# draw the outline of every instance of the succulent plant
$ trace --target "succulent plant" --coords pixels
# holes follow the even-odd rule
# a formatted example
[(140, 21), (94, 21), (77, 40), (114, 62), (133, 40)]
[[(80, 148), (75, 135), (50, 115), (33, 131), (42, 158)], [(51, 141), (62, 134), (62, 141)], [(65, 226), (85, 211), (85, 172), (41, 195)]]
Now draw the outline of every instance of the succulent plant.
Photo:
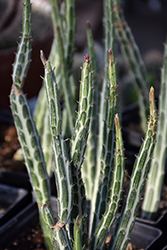
[[(147, 180), (143, 200), (141, 217), (146, 219), (153, 220), (156, 218), (158, 210), (161, 197), (163, 183), (165, 171), (167, 141), (166, 140), (166, 115), (167, 115), (165, 106), (166, 98), (166, 85), (167, 81), (166, 76), (167, 59), (166, 61), (167, 53), (166, 45), (165, 43), (164, 59), (163, 66), (161, 74), (161, 86), (159, 98), (159, 105), (158, 109), (159, 117), (157, 127), (156, 143)], [(147, 95), (148, 91), (148, 77), (146, 69), (143, 62), (139, 51), (132, 34), (130, 29), (124, 17), (122, 8), (119, 0), (112, 0), (112, 11), (114, 14), (113, 20), (115, 28), (115, 34), (120, 42), (120, 46), (123, 50), (125, 56), (129, 65), (134, 80), (133, 82), (136, 87), (138, 95), (138, 99), (139, 109), (141, 121), (141, 127), (145, 132), (145, 127), (146, 123), (148, 108), (148, 99)]]
[[(23, 0), (24, 4), (23, 15), (23, 30), (13, 68), (13, 83), (10, 96), (11, 107), (19, 139), (24, 155), (26, 165), (38, 206), (41, 222), (47, 249), (98, 249), (104, 249), (106, 238), (116, 218), (122, 196), (125, 170), (124, 161), (124, 151), (120, 124), (117, 107), (117, 96), (116, 65), (114, 61), (114, 43), (111, 34), (115, 33), (114, 25), (112, 26), (114, 14), (113, 8), (115, 1), (105, 0), (105, 23), (107, 39), (105, 45), (106, 57), (104, 78), (101, 93), (99, 94), (94, 72), (96, 63), (92, 36), (90, 27), (88, 24), (88, 33), (89, 55), (85, 56), (81, 73), (78, 108), (76, 119), (73, 113), (73, 103), (75, 95), (72, 91), (74, 80), (70, 66), (72, 61), (73, 51), (73, 38), (74, 24), (71, 20), (74, 8), (74, 1), (65, 1), (65, 8), (58, 12), (60, 7), (58, 1), (51, 0), (55, 37), (50, 58), (46, 60), (43, 52), (39, 53), (45, 70), (44, 85), (41, 91), (38, 109), (43, 104), (43, 113), (37, 112), (39, 116), (34, 119), (22, 89), (31, 58), (31, 7), (30, 0)], [(156, 116), (154, 98), (154, 89), (151, 87), (149, 96), (150, 110), (145, 138), (135, 163), (127, 195), (113, 235), (109, 244), (108, 249), (120, 250), (125, 248), (136, 217), (149, 167), (155, 142), (156, 128)], [(50, 185), (44, 155), (35, 123), (37, 123), (38, 131), (43, 131), (39, 123), (46, 114), (45, 123), (52, 142), (52, 152), (54, 161), (52, 166), (56, 181), (58, 206), (58, 217), (55, 221), (50, 204)], [(62, 131), (64, 114), (68, 115), (66, 129), (68, 125), (71, 135), (70, 139), (66, 139)], [(87, 196), (91, 201), (90, 218), (87, 214)], [(60, 99), (63, 93), (65, 104), (62, 111)], [(56, 61), (58, 68), (55, 73), (52, 64)], [(69, 19), (63, 22), (66, 15)], [(66, 45), (64, 49), (63, 45), (65, 40)]]
[(164, 179), (165, 170), (167, 143), (167, 122), (166, 124), (167, 118), (166, 104), (167, 96), (167, 44), (165, 44), (164, 62), (161, 74), (161, 86), (159, 98), (159, 117), (157, 125), (157, 129), (156, 142), (155, 148), (153, 154), (153, 159), (152, 159), (145, 190), (144, 199), (142, 206), (142, 212), (141, 216), (146, 219), (153, 220), (156, 218), (158, 210), (161, 197), (163, 181)]
[[(57, 82), (61, 82), (60, 83), (62, 87), (59, 89), (60, 97), (65, 97), (65, 103), (62, 116), (63, 116), (62, 123), (63, 121), (62, 127), (63, 135), (66, 137), (72, 133), (74, 125), (75, 117), (75, 112), (76, 104), (75, 106), (76, 94), (76, 85), (74, 82), (74, 74), (72, 66), (73, 64), (73, 59), (75, 44), (75, 4), (74, 0), (65, 1), (61, 8), (58, 0), (51, 0), (50, 2), (52, 9), (52, 19), (54, 34), (54, 38), (50, 54), (49, 59), (52, 65), (54, 65)], [(52, 152), (50, 149), (51, 141), (51, 137), (49, 125), (49, 111), (47, 105), (47, 101), (44, 83), (39, 94), (34, 113), (34, 118), (39, 135), (40, 135), (42, 147), (44, 150), (44, 157), (46, 162), (48, 174), (51, 175), (52, 171), (53, 159)]]

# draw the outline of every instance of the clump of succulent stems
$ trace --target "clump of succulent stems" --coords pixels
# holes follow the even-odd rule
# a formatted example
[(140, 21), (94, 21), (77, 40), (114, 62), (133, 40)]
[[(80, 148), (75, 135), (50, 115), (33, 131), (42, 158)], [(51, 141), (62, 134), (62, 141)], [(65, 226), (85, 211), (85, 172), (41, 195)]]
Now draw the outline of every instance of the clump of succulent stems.
[[(79, 89), (79, 96), (78, 107), (76, 103), (76, 85), (72, 65), (75, 43), (75, 0), (65, 0), (64, 5), (60, 6), (58, 0), (51, 0), (54, 35), (54, 39), (49, 60), (45, 58), (43, 51), (39, 52), (45, 70), (44, 83), (40, 93), (34, 117), (31, 112), (27, 99), (22, 89), (31, 59), (31, 7), (30, 0), (23, 0), (24, 5), (23, 12), (23, 24), (22, 37), (19, 44), (13, 68), (13, 83), (10, 96), (11, 107), (18, 136), (23, 152), (27, 169), (39, 209), (39, 214), (47, 249), (104, 249), (106, 239), (116, 218), (122, 195), (124, 183), (125, 168), (123, 143), (117, 105), (118, 93), (117, 94), (116, 65), (114, 59), (114, 34), (118, 35), (125, 50), (128, 59), (133, 68), (132, 72), (137, 83), (141, 83), (145, 73), (143, 66), (138, 64), (141, 60), (139, 53), (134, 42), (130, 44), (128, 39), (133, 40), (128, 26), (123, 21), (121, 30), (118, 24), (122, 17), (119, 13), (119, 2), (108, 0), (104, 1), (105, 57), (104, 78), (100, 92), (97, 84), (96, 69), (96, 59), (91, 29), (89, 23), (87, 27), (88, 47), (89, 53), (84, 58)], [(150, 110), (147, 123), (146, 134), (135, 162), (130, 180), (129, 189), (114, 231), (107, 249), (122, 250), (126, 248), (130, 233), (133, 227), (140, 203), (143, 190), (153, 153), (156, 135), (156, 125), (157, 121), (153, 86), (149, 93), (149, 104), (145, 105), (144, 117), (149, 106)], [(50, 184), (49, 177), (51, 170), (54, 172), (57, 190), (58, 212), (58, 218), (55, 219), (50, 204)], [(88, 200), (91, 200), (90, 213), (88, 217), (87, 210)], [(165, 81), (166, 63), (165, 63), (162, 80)], [(146, 104), (147, 95), (139, 100)], [(60, 102), (62, 95), (64, 100), (63, 108)], [(163, 94), (162, 100), (167, 100)], [(164, 123), (158, 126), (163, 128)], [(75, 116), (75, 108), (77, 111)]]
[(166, 107), (167, 103), (167, 44), (165, 44), (164, 60), (163, 67), (161, 73), (161, 85), (159, 99), (159, 117), (158, 121), (157, 126), (156, 145), (153, 154), (153, 159), (152, 159), (147, 182), (146, 181), (146, 186), (144, 200), (142, 206), (142, 215), (141, 213), (142, 218), (149, 219), (147, 220), (152, 220), (156, 218), (159, 205), (161, 199), (162, 187), (164, 178), (166, 161), (167, 143), (167, 111)]

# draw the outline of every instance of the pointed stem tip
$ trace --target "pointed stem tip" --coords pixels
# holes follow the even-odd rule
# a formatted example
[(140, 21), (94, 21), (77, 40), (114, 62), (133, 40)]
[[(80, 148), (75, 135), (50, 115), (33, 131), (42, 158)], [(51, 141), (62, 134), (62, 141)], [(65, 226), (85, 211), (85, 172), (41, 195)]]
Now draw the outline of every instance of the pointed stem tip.
[(113, 53), (111, 49), (108, 50), (109, 61), (111, 61), (112, 62), (114, 58), (114, 57)]
[(115, 126), (117, 133), (120, 128), (120, 123), (119, 118), (117, 113), (115, 116)]
[(85, 57), (85, 60), (89, 60), (89, 56), (88, 53)]
[(84, 63), (85, 61), (87, 65), (89, 62), (89, 55), (87, 53), (84, 60)]
[(154, 88), (152, 87), (151, 86), (149, 96), (150, 102), (153, 102), (154, 100)]
[(150, 107), (150, 115), (154, 116), (155, 114), (155, 107), (154, 92), (154, 88), (152, 87), (151, 86), (149, 95)]
[(40, 51), (40, 57), (42, 62), (45, 67), (46, 64), (46, 59), (43, 51), (41, 49)]

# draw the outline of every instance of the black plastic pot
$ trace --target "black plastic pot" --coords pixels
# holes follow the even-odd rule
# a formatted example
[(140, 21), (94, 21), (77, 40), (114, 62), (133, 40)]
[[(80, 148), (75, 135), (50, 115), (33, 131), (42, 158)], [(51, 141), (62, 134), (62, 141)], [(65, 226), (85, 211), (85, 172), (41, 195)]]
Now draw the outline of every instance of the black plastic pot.
[(38, 210), (37, 207), (36, 202), (31, 202), (31, 203), (18, 213), (0, 228), (0, 249), (4, 249), (7, 245), (7, 244), (11, 242), (18, 237), (21, 233), (21, 232), (26, 231), (26, 228), (33, 222), (34, 218), (36, 218), (38, 214)]
[[(2, 227), (0, 229), (0, 250), (2, 249), (2, 250), (10, 243), (19, 237), (23, 232), (26, 233), (32, 225), (32, 227), (34, 226), (34, 222), (37, 222), (38, 220), (38, 208), (35, 200), (34, 200), (15, 216), (10, 220)], [(55, 217), (59, 216), (58, 215), (57, 208), (57, 200), (55, 197), (51, 197), (51, 204)]]
[[(7, 242), (8, 242), (16, 238), (22, 230), (27, 228), (28, 224), (29, 226), (32, 220), (33, 222), (35, 217), (36, 218), (38, 214), (38, 211), (37, 206), (35, 201), (28, 206), (13, 218), (12, 219), (11, 221), (7, 223), (6, 228), (4, 227), (1, 231), (0, 244), (5, 247)], [(153, 227), (142, 224), (143, 223), (136, 222), (131, 234), (130, 237), (131, 242), (138, 248), (142, 248), (146, 250), (152, 250), (156, 248), (152, 248), (161, 235), (161, 230), (158, 229)], [(51, 199), (51, 204), (54, 214), (55, 217), (57, 217), (57, 200), (54, 196)]]
[[(161, 236), (162, 234), (161, 230), (157, 228), (149, 226), (145, 224), (143, 224), (137, 221), (135, 221), (135, 223), (131, 233), (130, 234), (129, 240), (137, 249), (152, 250), (156, 249), (154, 246)], [(113, 233), (114, 229), (114, 227), (113, 227), (110, 232)]]
[[(5, 213), (0, 219), (0, 250), (5, 248), (7, 244), (18, 238), (19, 235), (33, 224), (35, 217), (38, 222), (38, 210), (37, 205), (34, 198), (33, 198), (31, 185), (29, 181), (28, 173), (16, 172), (13, 171), (9, 172), (4, 169), (0, 169), (0, 208), (3, 203), (5, 203), (6, 206), (8, 201), (8, 208)], [(51, 182), (51, 189), (55, 189), (54, 181), (52, 175)], [(57, 203), (53, 207), (57, 217)], [(6, 192), (3, 191), (2, 186), (6, 188)], [(53, 202), (51, 198), (52, 205), (55, 200), (54, 198)], [(2, 202), (2, 198), (4, 198), (4, 202)], [(3, 197), (1, 194), (2, 191)], [(53, 193), (56, 194), (56, 192)]]
[(12, 229), (11, 225), (16, 224), (17, 218), (18, 213), (19, 213), (32, 202), (31, 188), (30, 185), (27, 174), (15, 172), (8, 172), (1, 168), (0, 173), (0, 226), (0, 246), (3, 241), (11, 235), (9, 234), (8, 234), (6, 230), (10, 230), (15, 231), (15, 228)]
[(166, 233), (167, 217), (167, 210), (155, 221), (150, 221), (138, 218), (137, 220), (143, 222), (141, 223), (145, 223), (145, 225), (151, 225), (153, 227), (160, 229), (162, 231), (162, 235), (157, 240), (154, 245), (154, 247), (149, 250), (155, 250), (159, 249), (164, 250), (166, 249), (167, 250), (167, 240)]
[(153, 221), (144, 219), (137, 217), (136, 220), (141, 223), (143, 223), (150, 226), (158, 228), (161, 230), (162, 230), (162, 232), (166, 230), (167, 218), (167, 210), (165, 210), (161, 216), (159, 216), (157, 220)]
[[(140, 249), (151, 250), (155, 249), (155, 245), (156, 243), (160, 238), (162, 234), (161, 230), (150, 226), (145, 225), (136, 221), (133, 229), (130, 235), (131, 240), (132, 238), (132, 243), (138, 248)], [(158, 249), (157, 247), (156, 249)]]
[(156, 243), (161, 236), (162, 234), (161, 230), (150, 226), (145, 225), (136, 221), (133, 229), (130, 235), (130, 238), (133, 244), (134, 245), (138, 248), (140, 249), (151, 250), (156, 249), (154, 248)]
[[(159, 248), (154, 248), (155, 245), (157, 245), (157, 241), (161, 240), (162, 232), (160, 229), (144, 224), (140, 223), (141, 222), (136, 221), (132, 231), (130, 235), (130, 241), (131, 241), (133, 245), (139, 249), (152, 250), (156, 249), (157, 250)], [(53, 197), (51, 199), (51, 204), (55, 219), (58, 215), (57, 206), (57, 198)], [(113, 233), (114, 229), (113, 227), (111, 230), (111, 233)], [(87, 212), (89, 213), (89, 208)]]
[(17, 188), (15, 187), (2, 184), (0, 184), (0, 226), (1, 226), (14, 216), (15, 216), (18, 211), (25, 207), (28, 203), (28, 191), (22, 188)]
[(25, 189), (30, 193), (32, 189), (29, 180), (28, 174), (26, 172), (12, 171), (7, 171), (4, 169), (0, 169), (0, 183), (3, 184), (19, 188), (21, 188)]
[(162, 232), (162, 234), (160, 238), (157, 242), (157, 245), (155, 246), (159, 247), (154, 249), (162, 249), (163, 246), (167, 244), (166, 232), (167, 218), (167, 211), (166, 209), (160, 217), (159, 215), (159, 218), (157, 220), (153, 221), (148, 220), (137, 217), (136, 219), (137, 221), (146, 225), (147, 225), (160, 229)]

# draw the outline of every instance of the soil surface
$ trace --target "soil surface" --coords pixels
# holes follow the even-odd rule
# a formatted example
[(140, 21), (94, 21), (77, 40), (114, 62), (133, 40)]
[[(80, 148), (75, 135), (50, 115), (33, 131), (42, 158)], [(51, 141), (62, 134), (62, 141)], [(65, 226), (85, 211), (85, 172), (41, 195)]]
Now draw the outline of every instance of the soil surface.
[(34, 226), (28, 229), (27, 227), (27, 232), (22, 234), (16, 239), (11, 243), (7, 245), (4, 249), (5, 250), (42, 250), (46, 250), (45, 244), (44, 241), (43, 234), (38, 220), (36, 217), (36, 221), (33, 222)]
[(13, 170), (26, 172), (26, 168), (23, 162), (18, 161), (14, 159), (14, 155), (16, 152), (20, 147), (20, 145), (18, 141), (17, 136), (16, 130), (14, 126), (1, 125), (0, 128), (0, 168), (3, 168), (10, 171)]
[[(36, 225), (27, 231), (27, 233), (23, 233), (19, 238), (15, 240), (11, 243), (6, 246), (7, 247), (2, 250), (31, 250), (29, 249), (38, 250), (46, 250), (46, 249), (42, 232), (39, 222), (36, 219)], [(145, 250), (143, 249), (138, 249), (130, 243), (128, 243), (126, 250)]]

